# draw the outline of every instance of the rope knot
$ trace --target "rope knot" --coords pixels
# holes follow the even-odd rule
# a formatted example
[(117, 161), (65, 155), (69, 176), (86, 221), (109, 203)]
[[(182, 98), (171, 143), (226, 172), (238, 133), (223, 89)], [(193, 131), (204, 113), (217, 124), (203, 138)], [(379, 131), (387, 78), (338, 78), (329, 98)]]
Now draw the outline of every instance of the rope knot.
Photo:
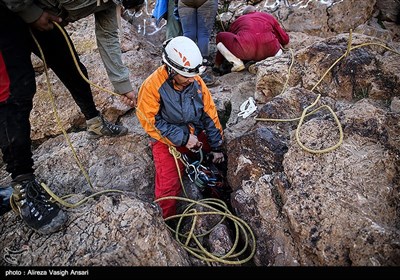
[(169, 152), (175, 157), (173, 158), (179, 159), (181, 158), (181, 154), (175, 147), (170, 145), (169, 148)]

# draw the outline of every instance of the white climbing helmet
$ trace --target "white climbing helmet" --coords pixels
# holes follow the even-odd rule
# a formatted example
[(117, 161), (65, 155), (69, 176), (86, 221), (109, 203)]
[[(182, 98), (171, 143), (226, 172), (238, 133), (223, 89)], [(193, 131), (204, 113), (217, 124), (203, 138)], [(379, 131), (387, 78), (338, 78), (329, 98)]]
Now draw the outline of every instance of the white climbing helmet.
[(185, 77), (193, 77), (197, 75), (201, 74), (203, 69), (202, 64), (203, 59), (200, 51), (197, 45), (190, 38), (183, 36), (178, 36), (164, 42), (163, 47), (163, 51), (162, 58), (163, 62), (169, 66), (179, 74)]

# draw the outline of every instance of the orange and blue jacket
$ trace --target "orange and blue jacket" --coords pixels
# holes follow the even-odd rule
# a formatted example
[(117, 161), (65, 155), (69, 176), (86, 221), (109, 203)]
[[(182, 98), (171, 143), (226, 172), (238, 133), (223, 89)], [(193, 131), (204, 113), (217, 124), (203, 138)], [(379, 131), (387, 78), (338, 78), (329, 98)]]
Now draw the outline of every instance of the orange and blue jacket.
[(203, 131), (206, 133), (208, 141), (212, 151), (221, 151), (223, 142), (223, 130), (219, 120), (216, 107), (209, 90), (202, 79), (198, 76), (194, 76), (195, 81), (181, 91), (174, 89), (171, 79), (170, 79), (165, 65), (162, 65), (151, 74), (143, 83), (140, 88), (138, 95), (138, 101), (136, 109), (136, 115), (145, 131), (155, 140), (163, 142), (168, 145), (179, 146), (185, 146), (188, 141), (190, 133), (197, 135)]

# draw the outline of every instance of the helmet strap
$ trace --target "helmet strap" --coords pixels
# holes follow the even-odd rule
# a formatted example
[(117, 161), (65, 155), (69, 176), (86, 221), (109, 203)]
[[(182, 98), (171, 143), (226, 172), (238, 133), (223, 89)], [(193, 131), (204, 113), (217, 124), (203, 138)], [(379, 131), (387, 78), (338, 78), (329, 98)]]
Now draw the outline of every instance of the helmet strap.
[(167, 72), (168, 74), (168, 78), (172, 80), (178, 73), (170, 66), (168, 64), (164, 64), (166, 65)]
[(169, 84), (170, 84), (172, 88), (174, 84), (174, 78), (177, 74), (177, 72), (168, 65), (164, 63), (165, 64), (168, 75), (168, 79), (167, 80)]

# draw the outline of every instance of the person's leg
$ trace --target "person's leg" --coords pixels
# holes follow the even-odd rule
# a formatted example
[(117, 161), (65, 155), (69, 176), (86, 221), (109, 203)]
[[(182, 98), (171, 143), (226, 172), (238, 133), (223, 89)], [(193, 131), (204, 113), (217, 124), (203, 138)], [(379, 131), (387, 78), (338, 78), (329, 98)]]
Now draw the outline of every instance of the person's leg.
[[(45, 32), (33, 31), (34, 35), (38, 42), (44, 54), (44, 58), (49, 68), (53, 70), (70, 92), (73, 98), (87, 121), (87, 128), (90, 138), (97, 138), (103, 136), (121, 136), (127, 134), (128, 129), (122, 126), (113, 124), (109, 122), (100, 114), (95, 105), (91, 89), (89, 83), (82, 77), (81, 72), (88, 80), (88, 73), (86, 68), (81, 62), (72, 41), (63, 27), (62, 29), (67, 36), (65, 36), (56, 26), (53, 30)], [(34, 53), (41, 58), (38, 47), (35, 44), (33, 47)], [(80, 71), (78, 70), (71, 52), (72, 51), (78, 64)], [(68, 46), (67, 39), (70, 44)]]
[[(172, 196), (179, 196), (182, 189), (177, 168), (175, 161), (173, 157), (170, 153), (167, 145), (159, 141), (152, 143), (152, 150), (156, 173), (155, 176), (155, 198), (158, 199), (163, 197)], [(166, 199), (158, 202), (159, 206), (161, 207), (162, 211), (163, 218), (166, 218), (176, 214), (177, 201), (174, 199)], [(183, 175), (183, 164), (178, 160), (181, 172)]]
[[(31, 128), (29, 120), (30, 113), (33, 105), (32, 101), (36, 90), (35, 73), (31, 61), (31, 52), (30, 48), (31, 40), (28, 27), (18, 18), (10, 12), (5, 9), (0, 7), (0, 42), (1, 62), (2, 66), (0, 75), (3, 100), (0, 104), (0, 144), (3, 155), (3, 160), (6, 164), (6, 169), (14, 180), (18, 175), (34, 172), (33, 167), (30, 132)], [(8, 27), (13, 25), (13, 29)]]
[(232, 69), (231, 67), (231, 72), (238, 72), (244, 70), (245, 68), (243, 61), (238, 58), (231, 52), (230, 52), (228, 48), (226, 48), (224, 44), (220, 42), (220, 43), (217, 44), (217, 48), (220, 53), (226, 58), (226, 60), (233, 64)]
[(216, 39), (218, 51), (216, 57), (216, 65), (220, 66), (223, 61), (222, 56), (228, 61), (233, 64), (231, 71), (234, 72), (242, 71), (245, 67), (243, 62), (241, 58), (245, 56), (244, 51), (239, 43), (235, 34), (230, 32), (219, 32)]
[[(36, 91), (35, 75), (31, 61), (31, 36), (27, 25), (15, 14), (0, 6), (0, 102), (0, 144), (3, 155), (3, 160), (6, 164), (6, 170), (11, 173), (13, 193), (10, 200), (13, 208), (18, 210), (20, 216), (28, 226), (42, 234), (48, 234), (59, 230), (66, 224), (67, 216), (54, 202), (50, 201), (50, 197), (37, 180), (34, 174), (31, 145), (29, 116), (33, 106), (33, 98)], [(9, 26), (14, 27), (9, 32)]]
[[(39, 44), (44, 54), (44, 58), (48, 67), (52, 69), (69, 91), (76, 103), (79, 107), (87, 120), (95, 117), (99, 115), (99, 112), (96, 107), (93, 98), (92, 92), (90, 86), (80, 73), (74, 61), (71, 51), (72, 51), (83, 75), (88, 79), (88, 73), (86, 67), (82, 64), (71, 39), (63, 27), (62, 29), (68, 37), (65, 38), (60, 30), (56, 26), (54, 29), (50, 31), (42, 32), (33, 30), (33, 33)], [(33, 47), (33, 51), (38, 57), (42, 59), (38, 48), (35, 43)], [(70, 42), (71, 49), (70, 49), (66, 40)]]
[(166, 38), (167, 40), (182, 35), (182, 30), (181, 26), (180, 21), (177, 20), (175, 15), (174, 13), (175, 5), (175, 1), (177, 0), (168, 0), (168, 10), (167, 15), (168, 15), (167, 19), (166, 30)]
[[(96, 41), (100, 55), (108, 76), (114, 88), (114, 91), (119, 94), (124, 94), (133, 90), (130, 79), (130, 72), (122, 60), (122, 53), (118, 28), (119, 28), (118, 24), (117, 11), (115, 5), (114, 5), (106, 9), (94, 13), (95, 19), (95, 27)], [(107, 3), (112, 3), (112, 0)]]
[[(227, 45), (228, 45), (227, 41), (232, 39), (228, 39), (231, 37), (236, 36), (236, 35), (230, 32), (223, 31), (225, 32), (221, 32), (217, 33), (216, 38), (216, 45), (221, 42), (226, 46)], [(219, 67), (221, 66), (225, 59), (223, 55), (217, 50), (214, 63), (214, 66), (218, 68)]]
[(219, 32), (216, 36), (216, 44), (222, 43), (235, 57), (241, 60), (251, 60), (248, 56), (253, 56), (254, 52), (252, 48), (249, 45), (249, 48), (245, 49), (242, 46), (239, 40), (240, 38), (235, 34), (231, 32)]
[(202, 6), (198, 7), (197, 12), (197, 44), (203, 57), (204, 58), (209, 59), (209, 46), (211, 34), (214, 27), (215, 19), (217, 14), (218, 6), (218, 0), (207, 0)]
[(195, 42), (197, 42), (197, 9), (192, 7), (189, 7), (184, 4), (180, 1), (178, 3), (179, 18), (180, 17), (181, 24), (183, 35), (191, 39)]

